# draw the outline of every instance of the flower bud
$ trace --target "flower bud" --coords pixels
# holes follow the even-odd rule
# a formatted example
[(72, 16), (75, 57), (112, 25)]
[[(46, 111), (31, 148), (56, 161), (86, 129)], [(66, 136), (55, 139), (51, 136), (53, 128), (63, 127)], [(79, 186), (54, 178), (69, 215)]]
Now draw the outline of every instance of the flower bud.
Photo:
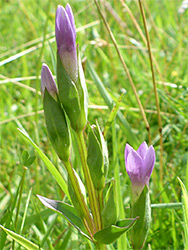
[(57, 88), (55, 82), (51, 73), (47, 65), (43, 64), (42, 68), (41, 77), (41, 90), (43, 98), (43, 102), (44, 112), (47, 129), (51, 143), (60, 159), (63, 161), (67, 161), (69, 159), (70, 153), (70, 147), (69, 130), (64, 112), (60, 105), (57, 101)]
[(76, 31), (73, 13), (69, 4), (67, 4), (65, 10), (63, 6), (59, 5), (57, 8), (55, 24), (55, 29), (57, 48), (61, 61), (67, 73), (73, 82), (77, 81), (77, 59), (76, 38)]
[(48, 66), (47, 66), (44, 62), (42, 66), (41, 77), (41, 93), (44, 98), (44, 93), (46, 88), (48, 92), (55, 100), (57, 100), (57, 96), (58, 92), (57, 87), (51, 72)]

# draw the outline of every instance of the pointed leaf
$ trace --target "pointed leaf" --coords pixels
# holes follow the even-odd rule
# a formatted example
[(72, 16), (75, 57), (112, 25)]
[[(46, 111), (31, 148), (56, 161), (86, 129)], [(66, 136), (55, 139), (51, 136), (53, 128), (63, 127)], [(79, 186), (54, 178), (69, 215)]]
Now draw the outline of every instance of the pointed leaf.
[(97, 137), (94, 132), (92, 127), (89, 124), (88, 146), (88, 150), (87, 161), (91, 176), (94, 186), (96, 190), (101, 190), (103, 187), (104, 189), (105, 181), (103, 159), (102, 149)]
[(26, 132), (19, 129), (17, 130), (22, 134), (25, 139), (29, 141), (36, 150), (39, 156), (45, 164), (48, 169), (55, 179), (61, 188), (64, 193), (65, 193), (69, 200), (70, 200), (70, 196), (68, 192), (67, 184), (66, 183), (61, 175), (55, 167), (47, 157), (41, 150), (32, 140)]
[(150, 200), (149, 191), (147, 186), (145, 186), (140, 196), (137, 200), (131, 207), (131, 217), (134, 217), (132, 218), (139, 216), (139, 219), (136, 224), (131, 231), (131, 241), (134, 249), (142, 249), (142, 248), (144, 245), (149, 231), (151, 219), (151, 209)]
[(24, 247), (29, 250), (40, 250), (38, 249), (42, 250), (42, 248), (41, 248), (37, 245), (28, 240), (20, 235), (6, 228), (1, 225), (0, 224), (0, 228), (1, 228), (13, 239), (17, 242)]
[(37, 195), (37, 196), (43, 204), (44, 205), (49, 208), (53, 210), (57, 213), (64, 216), (80, 233), (89, 239), (91, 238), (87, 235), (87, 232), (83, 224), (81, 219), (80, 218), (77, 214), (77, 213), (74, 207), (69, 205), (69, 204), (59, 201), (52, 200), (39, 195)]
[(22, 156), (23, 164), (25, 164), (25, 163), (29, 157), (29, 153), (25, 150), (22, 152)]
[(112, 225), (109, 227), (105, 228), (100, 231), (97, 232), (94, 236), (95, 240), (100, 243), (103, 244), (110, 244), (114, 242), (116, 240), (124, 233), (130, 230), (135, 224), (138, 218), (139, 217), (132, 219), (127, 219), (120, 221), (117, 222), (116, 225)]

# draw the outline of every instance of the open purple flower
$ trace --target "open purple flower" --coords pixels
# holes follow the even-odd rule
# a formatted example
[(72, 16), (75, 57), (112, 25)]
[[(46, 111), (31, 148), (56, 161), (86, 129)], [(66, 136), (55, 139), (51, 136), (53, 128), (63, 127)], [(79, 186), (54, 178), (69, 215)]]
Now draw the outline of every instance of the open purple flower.
[(57, 94), (58, 92), (57, 87), (52, 74), (48, 66), (47, 66), (44, 62), (42, 66), (41, 77), (41, 93), (43, 97), (44, 95), (45, 90), (46, 88), (48, 92), (56, 101), (57, 99)]
[(152, 173), (155, 161), (155, 152), (153, 146), (148, 147), (145, 141), (140, 146), (136, 152), (129, 144), (126, 144), (125, 151), (125, 160), (126, 170), (131, 180), (132, 186), (133, 198), (134, 202), (140, 195), (146, 184), (149, 188), (149, 181), (151, 174)]
[(56, 41), (57, 45), (58, 53), (60, 57), (62, 63), (67, 73), (71, 79), (72, 81), (76, 82), (77, 78), (77, 59), (76, 38), (76, 31), (74, 17), (71, 8), (69, 4), (67, 4), (65, 10), (63, 6), (59, 5), (57, 8), (55, 26)]

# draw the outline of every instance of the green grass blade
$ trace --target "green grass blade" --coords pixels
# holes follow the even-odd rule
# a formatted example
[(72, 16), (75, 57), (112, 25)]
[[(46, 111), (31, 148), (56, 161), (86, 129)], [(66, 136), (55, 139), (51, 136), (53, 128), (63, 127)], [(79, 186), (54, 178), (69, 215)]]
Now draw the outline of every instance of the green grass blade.
[(29, 192), (25, 207), (24, 213), (21, 226), (20, 229), (20, 234), (22, 234), (22, 231), (24, 226), (27, 213), (29, 203), (31, 195), (32, 189), (30, 189)]
[(70, 200), (70, 197), (68, 191), (67, 185), (65, 181), (58, 171), (48, 158), (46, 156), (40, 149), (32, 140), (27, 133), (19, 129), (18, 129), (21, 134), (22, 134), (25, 139), (29, 141), (36, 150), (39, 156), (45, 164), (48, 169), (55, 179), (61, 188), (64, 193), (65, 193), (69, 200)]
[(25, 238), (18, 234), (6, 228), (1, 225), (0, 226), (1, 230), (2, 229), (13, 239), (24, 247), (29, 250), (40, 250), (38, 249), (42, 250), (42, 248), (41, 248), (35, 244)]
[(178, 179), (180, 183), (182, 191), (183, 197), (183, 205), (184, 221), (184, 235), (185, 233), (184, 238), (185, 250), (188, 250), (188, 194), (184, 184), (183, 183), (179, 177), (178, 178)]

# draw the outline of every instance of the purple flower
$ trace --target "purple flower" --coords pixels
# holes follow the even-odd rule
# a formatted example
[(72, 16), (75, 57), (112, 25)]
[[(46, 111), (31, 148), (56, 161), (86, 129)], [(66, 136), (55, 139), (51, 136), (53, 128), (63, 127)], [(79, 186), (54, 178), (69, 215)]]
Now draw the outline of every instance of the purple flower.
[(47, 89), (48, 93), (56, 100), (57, 100), (57, 96), (58, 92), (57, 87), (52, 74), (48, 66), (47, 66), (44, 62), (42, 66), (41, 77), (41, 93), (43, 97), (44, 95), (45, 89)]
[(133, 198), (134, 202), (140, 195), (146, 184), (149, 188), (149, 181), (151, 174), (152, 173), (155, 161), (155, 152), (153, 146), (148, 147), (145, 141), (140, 146), (136, 152), (129, 144), (126, 144), (125, 151), (125, 160), (126, 170), (131, 180), (132, 186)]
[(59, 5), (58, 4), (56, 15), (55, 28), (56, 40), (58, 52), (59, 55), (62, 63), (67, 73), (71, 79), (75, 82), (76, 82), (78, 73), (77, 72), (77, 59), (76, 38), (76, 31), (73, 13), (69, 4), (67, 4), (65, 10), (63, 6)]

